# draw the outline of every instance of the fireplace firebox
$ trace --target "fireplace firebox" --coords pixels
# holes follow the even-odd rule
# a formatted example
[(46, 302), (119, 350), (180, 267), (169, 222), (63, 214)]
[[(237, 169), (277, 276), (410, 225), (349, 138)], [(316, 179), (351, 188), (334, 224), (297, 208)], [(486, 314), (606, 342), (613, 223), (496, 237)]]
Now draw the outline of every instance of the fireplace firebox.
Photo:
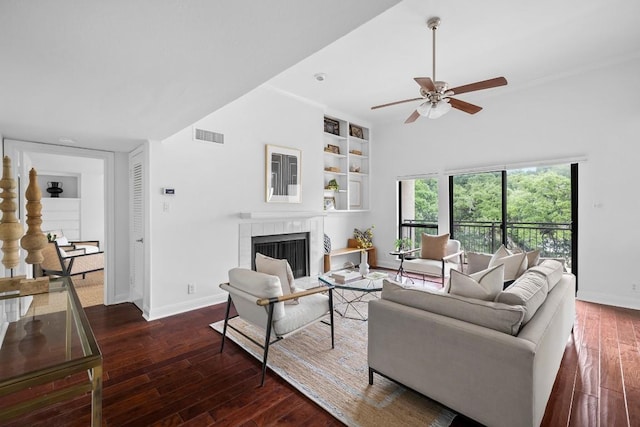
[(290, 265), (295, 278), (304, 277), (309, 275), (309, 232), (295, 233), (252, 237), (252, 257), (251, 261), (252, 269), (255, 270), (255, 256), (257, 252), (273, 258), (282, 259), (287, 259)]

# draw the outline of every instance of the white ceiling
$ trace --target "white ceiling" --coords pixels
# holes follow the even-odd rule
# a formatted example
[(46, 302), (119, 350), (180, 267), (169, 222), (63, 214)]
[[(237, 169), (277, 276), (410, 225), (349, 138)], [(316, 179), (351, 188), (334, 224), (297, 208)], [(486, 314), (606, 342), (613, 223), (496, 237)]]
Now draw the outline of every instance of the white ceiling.
[(1, 0), (0, 5), (0, 134), (8, 138), (60, 144), (60, 138), (72, 138), (81, 146), (127, 151), (146, 139), (161, 140), (186, 127), (258, 86), (273, 76), (342, 36), (400, 0), (332, 0), (312, 1), (274, 0), (33, 0)]
[[(144, 139), (162, 140), (265, 82), (280, 89), (375, 124), (403, 121), (417, 105), (407, 104), (371, 111), (370, 106), (418, 96), (418, 87), (412, 77), (431, 76), (431, 34), (425, 23), (428, 17), (439, 16), (443, 22), (437, 34), (437, 78), (455, 86), (505, 75), (509, 86), (460, 95), (460, 99), (491, 109), (491, 98), (586, 71), (593, 74), (594, 103), (620, 90), (597, 70), (604, 65), (624, 62), (640, 56), (640, 2), (625, 0), (550, 0), (528, 1), (498, 0), (405, 0), (396, 5), (397, 0), (325, 0), (321, 1), (265, 0), (144, 0), (130, 1), (68, 0), (46, 1), (1, 0), (0, 5), (0, 134), (7, 138), (56, 143), (62, 138), (72, 138), (82, 146), (127, 151)], [(320, 71), (328, 75), (321, 84), (312, 77)], [(467, 115), (456, 110), (448, 114)]]
[[(492, 97), (505, 95), (533, 85), (543, 85), (553, 80), (585, 72), (593, 73), (593, 86), (584, 89), (594, 93), (594, 103), (607, 100), (617, 89), (616, 84), (598, 72), (598, 68), (613, 63), (621, 63), (640, 56), (640, 2), (627, 0), (549, 0), (527, 1), (499, 0), (404, 0), (399, 4), (271, 80), (273, 86), (375, 124), (402, 123), (421, 102), (417, 101), (371, 111), (370, 106), (421, 96), (413, 77), (432, 77), (432, 34), (425, 23), (429, 17), (438, 16), (442, 21), (436, 35), (436, 77), (449, 83), (453, 87), (501, 76), (508, 80), (508, 86), (463, 94), (456, 98), (479, 105), (486, 109), (491, 108)], [(318, 72), (326, 72), (327, 78), (320, 84), (312, 76)], [(468, 120), (468, 114), (452, 110), (449, 114)]]

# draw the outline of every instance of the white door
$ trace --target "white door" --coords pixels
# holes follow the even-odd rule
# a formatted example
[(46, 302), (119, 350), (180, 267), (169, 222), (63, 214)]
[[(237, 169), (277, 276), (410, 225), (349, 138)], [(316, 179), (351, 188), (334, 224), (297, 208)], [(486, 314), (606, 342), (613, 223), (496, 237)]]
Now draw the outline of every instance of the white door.
[(131, 231), (130, 252), (132, 257), (131, 261), (130, 280), (130, 298), (144, 313), (144, 283), (145, 253), (144, 230), (144, 175), (143, 154), (143, 150), (136, 150), (130, 155), (129, 164), (130, 171), (129, 175), (130, 183), (130, 215), (131, 221), (130, 225)]

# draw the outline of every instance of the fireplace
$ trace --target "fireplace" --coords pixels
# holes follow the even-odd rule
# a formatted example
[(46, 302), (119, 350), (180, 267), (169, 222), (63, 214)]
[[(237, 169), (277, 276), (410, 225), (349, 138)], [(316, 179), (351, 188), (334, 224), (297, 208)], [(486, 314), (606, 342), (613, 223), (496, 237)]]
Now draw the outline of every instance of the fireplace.
[(242, 221), (239, 225), (238, 260), (238, 267), (250, 269), (254, 266), (255, 252), (253, 248), (255, 237), (278, 237), (293, 234), (305, 234), (307, 239), (306, 260), (307, 276), (317, 276), (322, 271), (323, 259), (323, 247), (324, 217), (322, 213), (292, 212), (277, 212), (259, 213), (240, 213)]
[(263, 236), (252, 236), (252, 269), (255, 269), (255, 256), (257, 252), (273, 258), (282, 259), (287, 259), (290, 265), (295, 278), (304, 277), (309, 275), (309, 233), (292, 233), (288, 234), (283, 234)]

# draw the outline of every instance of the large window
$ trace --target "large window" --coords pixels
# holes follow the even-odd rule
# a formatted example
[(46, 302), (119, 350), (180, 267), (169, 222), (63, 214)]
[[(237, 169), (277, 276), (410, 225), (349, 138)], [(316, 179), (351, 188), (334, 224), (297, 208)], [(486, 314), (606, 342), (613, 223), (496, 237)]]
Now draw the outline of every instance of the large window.
[(451, 230), (456, 239), (461, 241), (465, 251), (493, 253), (502, 244), (512, 249), (528, 250), (541, 249), (541, 256), (563, 259), (568, 270), (575, 266), (575, 246), (574, 226), (577, 219), (575, 212), (577, 165), (560, 165), (547, 167), (536, 167), (504, 171), (458, 175), (450, 177)]
[(420, 247), (421, 237), (423, 233), (436, 235), (438, 232), (438, 182), (437, 178), (421, 178), (419, 179), (398, 180), (399, 192), (399, 217), (400, 221), (399, 228), (401, 238), (409, 238), (414, 243), (413, 247)]

